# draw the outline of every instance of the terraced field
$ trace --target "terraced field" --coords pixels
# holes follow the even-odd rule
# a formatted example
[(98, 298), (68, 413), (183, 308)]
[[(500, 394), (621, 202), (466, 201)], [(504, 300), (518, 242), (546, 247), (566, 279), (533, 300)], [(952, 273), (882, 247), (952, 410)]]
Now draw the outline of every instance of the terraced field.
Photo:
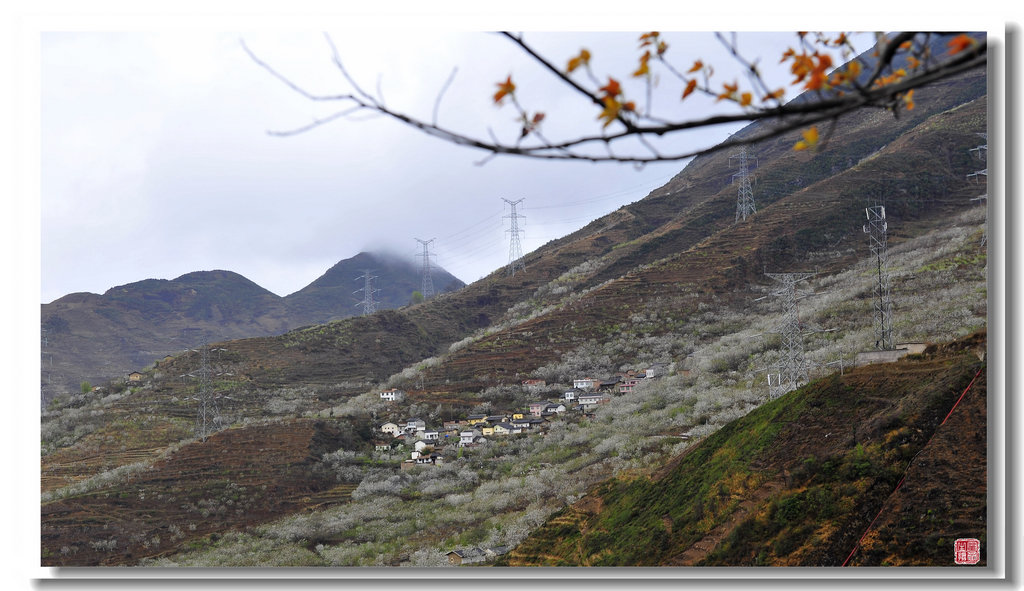
[(153, 463), (149, 468), (131, 475), (126, 481), (97, 490), (42, 504), (42, 544), (43, 566), (132, 565), (143, 558), (164, 555), (206, 537), (260, 523), (280, 515), (309, 508), (347, 502), (355, 485), (340, 485), (315, 469), (322, 453), (336, 450), (342, 441), (338, 429), (326, 421), (293, 420), (219, 431), (204, 442), (196, 441)]

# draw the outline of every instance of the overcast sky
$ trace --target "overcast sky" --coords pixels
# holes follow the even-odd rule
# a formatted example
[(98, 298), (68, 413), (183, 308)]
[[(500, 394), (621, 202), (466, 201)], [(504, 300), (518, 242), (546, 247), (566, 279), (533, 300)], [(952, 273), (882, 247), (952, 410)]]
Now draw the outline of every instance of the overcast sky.
[[(513, 138), (517, 130), (512, 107), (496, 108), (491, 98), (497, 84), (511, 74), (524, 108), (547, 113), (542, 130), (553, 140), (599, 130), (596, 108), (569, 90), (507, 40), (470, 24), (420, 26), (413, 16), (371, 14), (324, 17), (288, 33), (266, 27), (159, 28), (121, 25), (108, 32), (94, 24), (41, 30), (39, 52), (41, 301), (46, 303), (71, 292), (103, 292), (112, 287), (149, 278), (171, 279), (195, 270), (233, 270), (282, 297), (305, 287), (338, 261), (366, 250), (387, 249), (414, 259), (420, 247), (415, 238), (432, 239), (433, 262), (469, 283), (509, 262), (508, 208), (501, 199), (520, 200), (523, 252), (530, 251), (658, 188), (683, 168), (685, 161), (644, 166), (541, 161), (499, 156), (480, 166), (484, 152), (448, 144), (385, 118), (341, 119), (293, 137), (275, 137), (267, 131), (293, 129), (335, 112), (340, 106), (310, 102), (249, 59), (241, 44), (298, 85), (320, 95), (353, 91), (334, 64), (322, 29), (329, 34), (351, 76), (369, 92), (382, 95), (390, 107), (429, 120), (450, 73), (457, 72), (437, 106), (438, 122), (477, 137)], [(644, 104), (644, 89), (628, 75), (637, 67), (639, 33), (573, 32), (525, 33), (526, 40), (561, 67), (584, 46), (592, 53), (594, 73), (603, 81), (610, 75), (626, 83), (627, 95)], [(697, 58), (714, 65), (718, 81), (743, 81), (741, 70), (709, 32), (664, 33), (674, 65), (685, 70)], [(793, 33), (739, 33), (739, 47), (750, 59), (760, 56), (770, 84), (784, 85), (791, 78), (777, 57), (797, 40)], [(662, 74), (652, 96), (655, 111), (676, 119), (729, 111), (729, 105), (693, 97), (680, 104), (681, 82)], [(678, 150), (711, 146), (742, 126), (734, 124), (671, 138)]]
[[(340, 108), (312, 102), (291, 90), (248, 57), (241, 44), (298, 85), (321, 95), (352, 91), (332, 62), (330, 48), (322, 32), (156, 32), (43, 32), (41, 39), (41, 278), (43, 303), (80, 290), (101, 293), (114, 286), (150, 278), (170, 279), (195, 270), (233, 270), (281, 296), (300, 290), (337, 262), (365, 250), (386, 249), (414, 258), (420, 247), (415, 238), (433, 239), (434, 262), (469, 283), (509, 262), (508, 208), (501, 199), (524, 200), (519, 208), (525, 253), (579, 228), (599, 216), (641, 198), (670, 179), (685, 163), (663, 163), (638, 169), (631, 165), (549, 162), (502, 156), (478, 165), (486, 153), (445, 143), (382, 117), (340, 120), (292, 137), (275, 137), (267, 131), (295, 129)], [(505, 139), (516, 133), (513, 108), (495, 106), (491, 98), (497, 83), (512, 74), (525, 108), (547, 112), (544, 131), (553, 138), (597, 131), (597, 111), (528, 59), (506, 39), (487, 33), (332, 27), (325, 27), (354, 79), (368, 91), (382, 94), (390, 107), (428, 119), (451, 71), (458, 69), (438, 108), (438, 122), (486, 139), (492, 131)], [(526, 38), (561, 66), (584, 46), (592, 52), (595, 75), (627, 81), (639, 58), (637, 33), (526, 33)], [(722, 80), (735, 79), (727, 71), (737, 68), (710, 33), (665, 34), (681, 69), (699, 58), (714, 64)], [(681, 83), (663, 75), (655, 89), (654, 104), (670, 116), (694, 117), (725, 103), (678, 107)], [(796, 40), (792, 34), (743, 34), (738, 39), (751, 56), (777, 56)], [(672, 140), (683, 149), (717, 143), (739, 127), (732, 125)], [(644, 92), (639, 84), (627, 90), (642, 103)], [(781, 84), (789, 76), (780, 69), (774, 73)]]

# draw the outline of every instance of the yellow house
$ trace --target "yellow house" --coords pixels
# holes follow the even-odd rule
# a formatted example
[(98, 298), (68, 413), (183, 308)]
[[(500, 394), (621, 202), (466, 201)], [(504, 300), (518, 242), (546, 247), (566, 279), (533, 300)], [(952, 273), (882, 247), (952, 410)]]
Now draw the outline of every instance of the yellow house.
[(489, 426), (485, 426), (481, 428), (481, 434), (484, 436), (492, 435), (493, 436), (495, 432), (494, 427)]
[(524, 417), (524, 413), (522, 412), (516, 412), (512, 414), (512, 418), (513, 420), (518, 419), (523, 419)]
[(143, 374), (137, 371), (134, 371), (128, 374), (128, 381), (133, 382), (138, 382), (142, 380)]

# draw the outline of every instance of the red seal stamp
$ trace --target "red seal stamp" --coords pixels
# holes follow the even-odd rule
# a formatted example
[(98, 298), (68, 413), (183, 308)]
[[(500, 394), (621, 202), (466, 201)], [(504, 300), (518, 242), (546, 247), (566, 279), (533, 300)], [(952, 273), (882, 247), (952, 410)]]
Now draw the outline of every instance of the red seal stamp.
[(972, 565), (977, 564), (980, 560), (980, 540), (972, 538), (961, 538), (955, 540), (954, 549), (954, 559), (956, 564), (961, 565)]

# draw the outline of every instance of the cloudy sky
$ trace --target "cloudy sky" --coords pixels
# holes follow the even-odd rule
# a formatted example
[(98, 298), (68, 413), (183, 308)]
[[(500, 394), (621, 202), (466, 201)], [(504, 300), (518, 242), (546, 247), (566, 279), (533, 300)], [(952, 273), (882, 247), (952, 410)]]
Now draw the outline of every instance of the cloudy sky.
[[(148, 278), (172, 278), (195, 270), (230, 269), (282, 296), (301, 289), (337, 262), (365, 250), (387, 249), (413, 258), (420, 247), (415, 239), (434, 239), (435, 262), (469, 283), (509, 262), (508, 208), (501, 199), (522, 200), (523, 249), (528, 252), (660, 187), (684, 166), (679, 162), (645, 166), (535, 161), (503, 156), (479, 165), (486, 153), (445, 143), (382, 117), (356, 116), (285, 138), (267, 133), (294, 129), (339, 110), (340, 105), (309, 102), (248, 57), (242, 44), (294, 83), (316, 94), (342, 94), (353, 90), (331, 61), (331, 50), (323, 32), (212, 31), (104, 32), (42, 32), (40, 48), (41, 194), (41, 301), (80, 291), (102, 293), (111, 287)], [(491, 98), (497, 83), (512, 74), (523, 107), (547, 113), (544, 130), (551, 139), (598, 131), (595, 108), (568, 91), (506, 39), (490, 33), (358, 25), (331, 19), (322, 24), (352, 77), (369, 92), (382, 95), (390, 107), (429, 120), (450, 73), (456, 74), (436, 109), (439, 123), (485, 139), (492, 133), (507, 139), (517, 132), (512, 107), (496, 107)], [(593, 55), (594, 72), (603, 81), (609, 74), (625, 82), (638, 60), (637, 33), (526, 33), (526, 39), (561, 66), (585, 46)], [(738, 67), (709, 32), (665, 35), (681, 69), (700, 59), (713, 64), (722, 80), (734, 79)], [(679, 107), (680, 82), (662, 75), (652, 99), (668, 116), (691, 117), (728, 107), (710, 101)], [(796, 40), (792, 34), (744, 34), (738, 40), (751, 55), (777, 56)], [(682, 149), (717, 143), (737, 128), (733, 125), (671, 140)], [(642, 104), (645, 90), (638, 84), (626, 90)], [(780, 70), (774, 73), (781, 84), (788, 76)]]

